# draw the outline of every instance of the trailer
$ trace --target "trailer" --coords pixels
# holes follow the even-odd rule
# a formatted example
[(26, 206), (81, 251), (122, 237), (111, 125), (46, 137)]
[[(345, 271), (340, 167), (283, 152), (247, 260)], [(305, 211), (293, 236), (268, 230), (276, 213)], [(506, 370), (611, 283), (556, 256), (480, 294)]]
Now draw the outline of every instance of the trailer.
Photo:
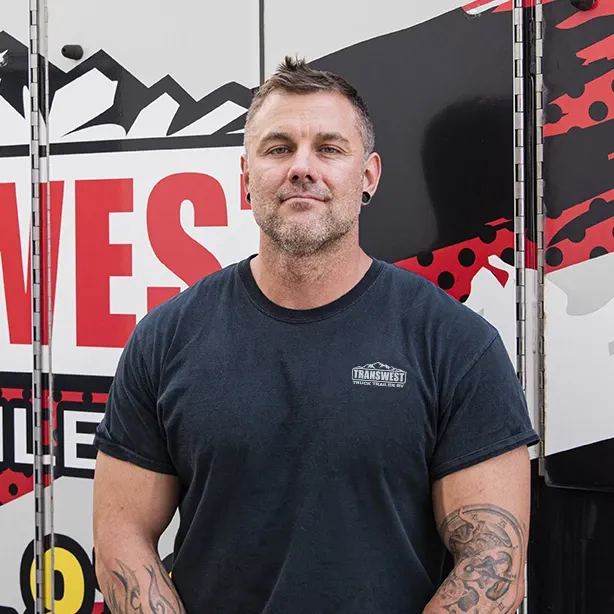
[[(92, 528), (93, 437), (121, 351), (136, 324), (147, 312), (205, 276), (258, 251), (258, 230), (247, 202), (239, 164), (246, 113), (255, 90), (286, 55), (298, 54), (315, 67), (339, 73), (359, 89), (372, 113), (384, 168), (380, 188), (361, 218), (361, 243), (367, 254), (421, 274), (498, 327), (525, 390), (540, 444), (531, 449), (533, 502), (524, 613), (605, 614), (613, 611), (614, 465), (614, 0), (430, 0), (424, 3), (375, 0), (231, 0), (217, 4), (195, 0), (149, 1), (34, 0), (0, 4), (0, 544), (0, 613), (93, 614), (107, 611), (95, 579)], [(160, 541), (160, 555), (170, 570), (176, 518)]]

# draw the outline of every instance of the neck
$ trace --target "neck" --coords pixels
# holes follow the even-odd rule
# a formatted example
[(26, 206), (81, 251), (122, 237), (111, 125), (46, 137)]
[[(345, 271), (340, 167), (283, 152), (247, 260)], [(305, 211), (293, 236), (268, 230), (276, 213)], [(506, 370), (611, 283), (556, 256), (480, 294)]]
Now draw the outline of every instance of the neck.
[(264, 236), (261, 238), (259, 255), (252, 259), (251, 268), (255, 281), (265, 296), (277, 305), (291, 309), (312, 309), (331, 303), (351, 290), (362, 278), (370, 267), (372, 260), (359, 246), (357, 240), (331, 246), (323, 252), (307, 256), (293, 256), (281, 251)]

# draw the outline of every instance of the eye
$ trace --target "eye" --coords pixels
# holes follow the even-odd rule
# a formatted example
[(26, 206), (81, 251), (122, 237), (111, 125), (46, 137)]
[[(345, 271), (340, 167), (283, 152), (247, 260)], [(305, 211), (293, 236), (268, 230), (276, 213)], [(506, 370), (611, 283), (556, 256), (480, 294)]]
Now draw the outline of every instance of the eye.
[(269, 150), (269, 154), (277, 155), (284, 154), (289, 152), (289, 148), (286, 146), (278, 146)]
[(330, 146), (323, 146), (322, 148), (321, 146), (321, 151), (328, 154), (332, 154), (339, 153), (339, 151), (336, 147)]

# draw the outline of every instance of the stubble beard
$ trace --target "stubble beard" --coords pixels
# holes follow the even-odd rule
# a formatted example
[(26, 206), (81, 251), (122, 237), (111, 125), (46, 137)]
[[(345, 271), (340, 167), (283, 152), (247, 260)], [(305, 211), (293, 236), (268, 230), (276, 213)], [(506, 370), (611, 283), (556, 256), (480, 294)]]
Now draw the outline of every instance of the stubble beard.
[[(272, 206), (266, 206), (262, 209), (254, 208), (254, 218), (263, 233), (286, 255), (294, 257), (303, 257), (312, 256), (326, 251), (336, 244), (352, 230), (358, 222), (360, 207), (350, 208), (341, 203), (335, 205), (329, 201), (325, 203), (326, 211), (317, 217), (304, 220), (289, 220), (280, 215), (279, 205)], [(335, 210), (343, 211), (344, 215), (334, 214)]]

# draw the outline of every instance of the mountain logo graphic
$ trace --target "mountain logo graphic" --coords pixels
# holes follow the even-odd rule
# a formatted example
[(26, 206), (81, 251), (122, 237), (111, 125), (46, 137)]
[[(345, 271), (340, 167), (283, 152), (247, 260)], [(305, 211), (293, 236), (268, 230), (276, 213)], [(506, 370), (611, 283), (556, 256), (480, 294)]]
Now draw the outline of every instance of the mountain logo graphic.
[[(168, 74), (149, 87), (111, 56), (101, 49), (66, 72), (49, 62), (49, 115), (47, 119), (42, 96), (40, 112), (44, 123), (48, 123), (52, 154), (99, 153), (177, 149), (196, 149), (216, 147), (239, 147), (243, 145), (245, 117), (253, 96), (253, 90), (235, 81), (227, 82), (200, 99), (195, 99)], [(29, 156), (28, 47), (0, 28), (0, 127), (0, 157)]]
[(352, 369), (352, 380), (354, 384), (359, 385), (386, 387), (402, 387), (406, 384), (407, 376), (406, 371), (388, 365), (380, 362), (376, 362), (367, 364), (363, 366), (357, 366)]

